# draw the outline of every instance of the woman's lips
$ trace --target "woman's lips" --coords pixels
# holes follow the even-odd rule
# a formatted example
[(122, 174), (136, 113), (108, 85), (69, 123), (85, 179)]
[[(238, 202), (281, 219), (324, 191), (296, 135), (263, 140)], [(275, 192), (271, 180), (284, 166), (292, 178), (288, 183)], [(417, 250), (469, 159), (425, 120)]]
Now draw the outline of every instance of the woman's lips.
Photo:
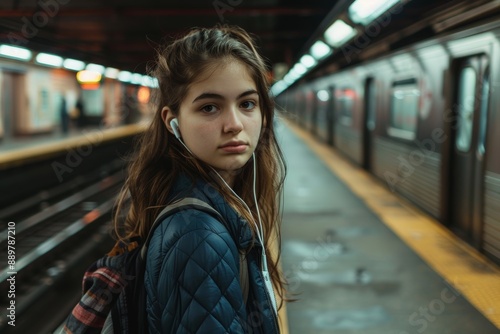
[(236, 145), (228, 145), (221, 147), (222, 150), (228, 153), (242, 153), (247, 150), (248, 145), (244, 144), (238, 144)]

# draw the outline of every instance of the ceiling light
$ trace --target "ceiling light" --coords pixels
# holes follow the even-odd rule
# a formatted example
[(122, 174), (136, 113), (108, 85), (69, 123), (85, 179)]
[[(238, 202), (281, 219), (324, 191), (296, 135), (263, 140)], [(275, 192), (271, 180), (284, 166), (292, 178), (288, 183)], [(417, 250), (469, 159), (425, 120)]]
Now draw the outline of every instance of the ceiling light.
[(296, 63), (292, 69), (293, 70), (300, 75), (301, 75), (307, 72), (307, 68), (303, 65), (299, 63), (297, 63), (297, 65)]
[(294, 79), (294, 78), (289, 72), (288, 74), (284, 76), (283, 80), (286, 84), (290, 85), (294, 83), (296, 79)]
[(341, 20), (337, 20), (324, 32), (324, 37), (328, 44), (334, 47), (339, 47), (347, 41), (356, 35), (357, 31), (353, 28), (345, 23), (345, 22)]
[(86, 70), (101, 73), (99, 74), (103, 74), (105, 72), (105, 68), (104, 66), (92, 63), (90, 63), (86, 66)]
[(44, 53), (40, 53), (36, 56), (35, 61), (38, 63), (44, 65), (56, 67), (61, 67), (63, 63), (63, 58), (59, 56), (51, 54)]
[(32, 56), (32, 52), (30, 50), (23, 48), (7, 45), (0, 45), (0, 55), (7, 57), (16, 59), (26, 61), (30, 60)]
[(284, 81), (280, 80), (273, 85), (271, 89), (271, 92), (273, 96), (277, 96), (278, 95), (285, 90), (288, 86)]
[(381, 15), (387, 11), (397, 3), (401, 0), (357, 0), (348, 8), (349, 15), (352, 21), (356, 23), (366, 25), (370, 23)]
[(144, 75), (142, 78), (142, 85), (151, 88), (157, 88), (159, 87), (157, 78), (152, 77), (147, 75)]
[(68, 58), (69, 59), (65, 59), (63, 63), (63, 67), (70, 70), (79, 71), (83, 70), (85, 67), (85, 63), (82, 61), (77, 60)]
[(289, 75), (293, 80), (294, 78), (294, 81), (300, 78), (302, 75), (298, 73), (295, 69), (292, 68), (287, 75)]
[(130, 82), (132, 76), (131, 72), (125, 71), (120, 71), (118, 75), (118, 80), (124, 82)]
[(133, 73), (135, 74), (132, 74), (131, 78), (131, 82), (132, 84), (136, 84), (138, 85), (142, 84), (142, 75), (138, 73)]
[(115, 68), (109, 67), (107, 67), (104, 73), (105, 77), (112, 79), (117, 79), (119, 74), (119, 70)]
[(313, 45), (310, 50), (311, 55), (316, 59), (319, 60), (324, 58), (330, 54), (332, 50), (331, 49), (328, 45), (321, 41), (316, 41)]
[(329, 100), (329, 93), (325, 90), (319, 90), (317, 93), (317, 98), (321, 101), (325, 102)]
[(79, 71), (76, 75), (78, 81), (82, 84), (97, 83), (101, 81), (102, 75), (98, 72), (91, 71), (87, 70), (81, 70), (83, 71)]
[(102, 78), (102, 74), (98, 72), (86, 70), (82, 70), (82, 71), (77, 72), (76, 77), (80, 85), (83, 90), (95, 90), (99, 89), (100, 85), (100, 82)]
[(150, 77), (152, 76), (144, 75), (142, 78), (142, 83), (140, 83), (144, 86), (152, 88), (156, 88), (156, 82), (157, 84), (156, 78)]
[(305, 55), (301, 57), (300, 62), (303, 65), (307, 68), (313, 67), (317, 63), (315, 59), (311, 56), (309, 55)]
[(159, 88), (159, 82), (157, 78), (152, 78), (152, 84), (151, 88)]

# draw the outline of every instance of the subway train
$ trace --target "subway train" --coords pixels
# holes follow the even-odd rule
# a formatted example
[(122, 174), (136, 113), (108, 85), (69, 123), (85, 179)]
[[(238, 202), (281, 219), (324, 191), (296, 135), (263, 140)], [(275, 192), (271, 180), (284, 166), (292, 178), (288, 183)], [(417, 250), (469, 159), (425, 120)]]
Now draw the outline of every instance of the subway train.
[(390, 189), (412, 202), (494, 261), (500, 264), (500, 23), (498, 18), (427, 39), (309, 80), (303, 79), (275, 98), (278, 105), (290, 118), (379, 179)]

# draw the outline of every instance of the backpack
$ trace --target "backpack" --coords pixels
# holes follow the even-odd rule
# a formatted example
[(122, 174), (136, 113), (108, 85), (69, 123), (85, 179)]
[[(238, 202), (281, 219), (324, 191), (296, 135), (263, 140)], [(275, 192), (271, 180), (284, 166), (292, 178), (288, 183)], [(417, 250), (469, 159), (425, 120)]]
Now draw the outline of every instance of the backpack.
[[(211, 214), (225, 224), (223, 217), (218, 212), (205, 202), (195, 198), (185, 198), (165, 207), (157, 217), (154, 222), (146, 240), (143, 244), (138, 237), (130, 239), (126, 244), (117, 243), (112, 251), (92, 264), (84, 274), (83, 283), (83, 296), (66, 320), (62, 333), (84, 334), (97, 333), (125, 333), (147, 333), (146, 296), (144, 284), (144, 277), (148, 245), (156, 227), (168, 216), (180, 211), (192, 208)], [(240, 279), (246, 303), (248, 291), (248, 276), (246, 258), (240, 254)]]

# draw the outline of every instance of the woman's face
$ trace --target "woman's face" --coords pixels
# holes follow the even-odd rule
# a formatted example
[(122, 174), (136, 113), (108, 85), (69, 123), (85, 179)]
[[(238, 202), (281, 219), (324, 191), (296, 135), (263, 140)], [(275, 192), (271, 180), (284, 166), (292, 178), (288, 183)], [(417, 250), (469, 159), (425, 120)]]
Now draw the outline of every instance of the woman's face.
[(189, 87), (186, 97), (181, 103), (178, 118), (179, 128), (183, 142), (192, 152), (197, 157), (217, 170), (232, 187), (234, 182), (235, 172), (247, 163), (255, 149), (260, 136), (262, 124), (262, 115), (259, 105), (259, 96), (256, 85), (252, 79), (245, 65), (234, 59), (226, 63), (220, 63), (217, 67), (212, 67), (200, 76), (201, 80), (194, 83)]

